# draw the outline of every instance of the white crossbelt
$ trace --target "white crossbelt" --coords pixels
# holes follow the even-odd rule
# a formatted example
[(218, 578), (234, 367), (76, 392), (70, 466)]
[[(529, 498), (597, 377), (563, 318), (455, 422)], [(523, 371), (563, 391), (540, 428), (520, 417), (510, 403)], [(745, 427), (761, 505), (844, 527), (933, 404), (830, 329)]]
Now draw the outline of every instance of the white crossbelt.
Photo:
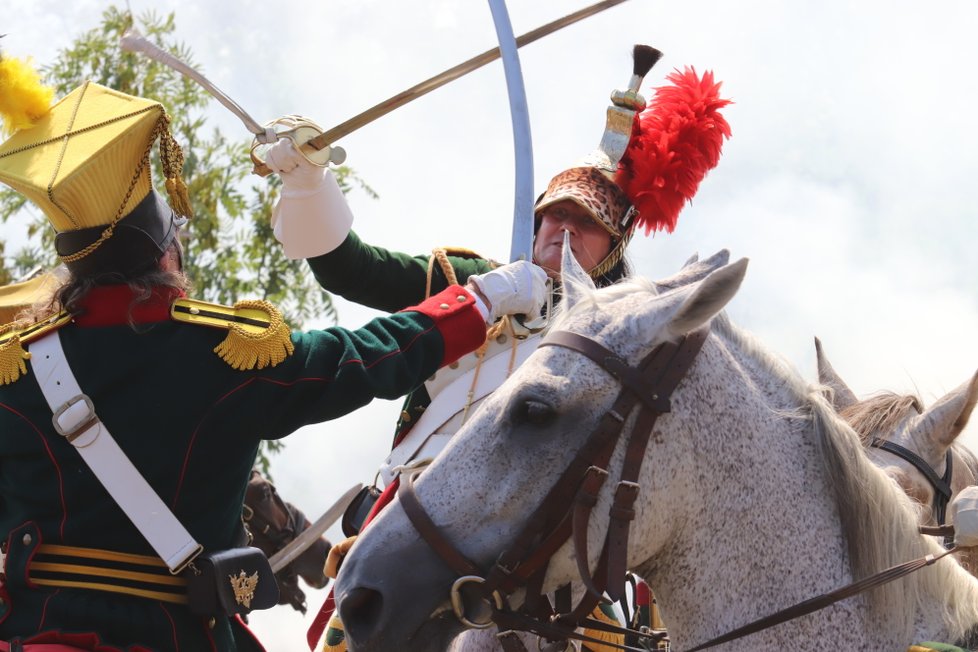
[(164, 562), (173, 574), (179, 573), (203, 550), (133, 465), (95, 413), (92, 401), (81, 390), (65, 357), (58, 331), (29, 344), (30, 362), (44, 396), (54, 415), (52, 419), (55, 429), (73, 445), (99, 481)]
[(474, 404), (498, 388), (507, 377), (510, 371), (524, 362), (539, 345), (540, 337), (534, 336), (518, 343), (515, 357), (511, 359), (511, 351), (507, 348), (482, 361), (480, 368), (471, 368), (440, 388), (417, 422), (404, 438), (391, 452), (378, 471), (386, 487), (398, 476), (401, 467), (415, 461), (433, 459), (448, 443), (455, 432), (443, 433), (437, 431), (460, 411), (467, 402)]

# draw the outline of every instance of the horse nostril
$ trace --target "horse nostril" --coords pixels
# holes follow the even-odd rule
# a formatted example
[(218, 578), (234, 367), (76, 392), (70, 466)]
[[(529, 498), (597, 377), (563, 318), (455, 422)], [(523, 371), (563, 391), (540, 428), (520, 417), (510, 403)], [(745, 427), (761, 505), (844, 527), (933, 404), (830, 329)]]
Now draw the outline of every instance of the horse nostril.
[(379, 623), (383, 605), (383, 597), (381, 593), (368, 588), (356, 587), (350, 591), (343, 597), (339, 607), (340, 617), (347, 635), (354, 641), (364, 641), (370, 638)]

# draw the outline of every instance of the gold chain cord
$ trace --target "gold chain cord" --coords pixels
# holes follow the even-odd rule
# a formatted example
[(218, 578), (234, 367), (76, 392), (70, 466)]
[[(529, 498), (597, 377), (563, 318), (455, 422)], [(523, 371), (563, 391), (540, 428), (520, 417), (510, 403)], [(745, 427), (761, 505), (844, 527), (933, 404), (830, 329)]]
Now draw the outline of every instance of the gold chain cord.
[(68, 130), (63, 134), (17, 148), (0, 154), (0, 159), (57, 142), (63, 143), (57, 162), (47, 187), (48, 200), (66, 215), (76, 229), (80, 228), (74, 216), (63, 206), (58, 203), (53, 194), (53, 186), (62, 165), (70, 138), (91, 131), (155, 110), (160, 112), (160, 118), (155, 127), (151, 138), (142, 156), (116, 215), (103, 231), (98, 239), (78, 252), (60, 258), (63, 262), (70, 263), (86, 257), (113, 235), (115, 226), (125, 216), (124, 211), (140, 178), (148, 163), (150, 152), (158, 137), (160, 141), (160, 158), (164, 173), (168, 181), (179, 178), (184, 162), (184, 155), (182, 149), (174, 139), (169, 129), (170, 119), (161, 104), (156, 104), (79, 129), (72, 129), (84, 95), (82, 92), (73, 110)]
[[(77, 261), (89, 255), (113, 235), (115, 226), (125, 215), (125, 209), (142, 173), (149, 161), (149, 154), (156, 140), (160, 135), (161, 131), (166, 131), (165, 126), (168, 122), (164, 113), (154, 129), (154, 132), (142, 156), (116, 215), (103, 231), (97, 240), (76, 253), (59, 257), (63, 262), (68, 263)], [(55, 203), (52, 196), (52, 202), (68, 215), (64, 208)], [(161, 111), (162, 107), (157, 105)]]

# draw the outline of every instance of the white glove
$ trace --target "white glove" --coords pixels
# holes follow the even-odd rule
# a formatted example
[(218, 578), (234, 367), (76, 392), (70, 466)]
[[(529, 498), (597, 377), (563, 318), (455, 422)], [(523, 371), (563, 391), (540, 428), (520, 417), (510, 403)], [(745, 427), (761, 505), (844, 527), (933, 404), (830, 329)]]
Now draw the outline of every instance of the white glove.
[(484, 274), (470, 276), (468, 280), (473, 283), (488, 303), (486, 318), (487, 323), (493, 323), (503, 315), (512, 314), (521, 314), (533, 317), (539, 315), (547, 297), (547, 274), (541, 267), (526, 261), (518, 261), (498, 268)]
[(296, 150), (291, 140), (283, 138), (267, 151), (265, 160), (268, 167), (280, 175), (283, 185), (278, 202), (273, 210), (271, 222), (276, 239), (280, 242), (287, 257), (291, 259), (300, 259), (318, 256), (332, 251), (345, 240), (351, 229), (353, 217), (344, 196), (331, 172), (308, 161)]
[(978, 486), (968, 486), (956, 495), (949, 507), (948, 521), (953, 523), (955, 532), (954, 542), (961, 547), (971, 547), (978, 546)]

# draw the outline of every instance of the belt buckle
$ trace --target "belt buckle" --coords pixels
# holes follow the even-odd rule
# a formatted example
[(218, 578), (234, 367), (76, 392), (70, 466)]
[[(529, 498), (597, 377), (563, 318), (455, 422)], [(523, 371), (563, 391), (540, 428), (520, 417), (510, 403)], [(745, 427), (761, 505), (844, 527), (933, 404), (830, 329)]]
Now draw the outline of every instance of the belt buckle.
[[(70, 442), (74, 442), (77, 437), (100, 420), (95, 413), (93, 402), (88, 396), (82, 393), (68, 400), (53, 413), (52, 423), (55, 430)], [(72, 414), (68, 413), (81, 403), (86, 409), (85, 413), (76, 408)], [(66, 424), (62, 424), (62, 417), (66, 416), (70, 417)]]

